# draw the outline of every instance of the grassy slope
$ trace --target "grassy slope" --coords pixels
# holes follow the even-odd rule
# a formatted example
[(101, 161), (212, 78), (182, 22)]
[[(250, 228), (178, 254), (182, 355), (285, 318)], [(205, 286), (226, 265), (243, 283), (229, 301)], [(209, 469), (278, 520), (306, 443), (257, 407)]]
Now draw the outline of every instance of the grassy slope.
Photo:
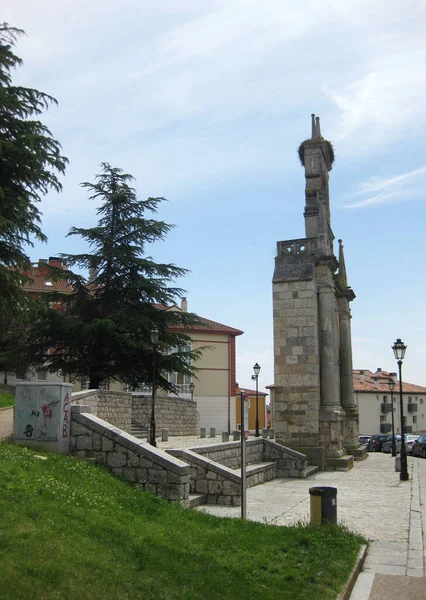
[(8, 393), (1, 393), (0, 391), (0, 408), (12, 406), (15, 404), (15, 398), (12, 394)]
[(166, 503), (160, 499), (117, 480), (102, 469), (68, 457), (39, 452), (48, 460), (39, 459), (34, 451), (4, 443), (0, 447), (0, 587), (2, 600), (99, 599), (186, 599), (261, 598), (301, 600), (308, 598), (333, 599), (346, 580), (363, 540), (340, 527), (320, 527), (304, 526), (286, 528), (228, 519), (221, 519)]

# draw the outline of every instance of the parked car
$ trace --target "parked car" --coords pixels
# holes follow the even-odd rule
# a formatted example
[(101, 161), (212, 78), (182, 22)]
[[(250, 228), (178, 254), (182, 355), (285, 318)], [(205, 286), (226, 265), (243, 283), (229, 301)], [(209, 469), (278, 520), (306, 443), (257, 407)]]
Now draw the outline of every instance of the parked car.
[[(391, 453), (392, 449), (392, 435), (390, 435), (388, 440), (383, 443), (382, 446), (381, 451), (384, 453)], [(401, 435), (397, 434), (395, 434), (395, 438), (396, 452), (399, 453), (401, 448)]]
[(405, 435), (405, 440), (406, 450), (407, 454), (413, 454), (413, 448), (414, 444), (418, 438), (420, 436), (415, 435), (407, 434), (409, 435)]
[(414, 443), (413, 447), (412, 452), (414, 456), (420, 456), (424, 458), (426, 458), (426, 435), (421, 435)]
[(359, 435), (358, 438), (360, 445), (368, 447), (370, 443), (371, 439), (371, 436), (367, 435)]
[(375, 452), (381, 451), (383, 443), (391, 439), (391, 435), (387, 434), (376, 434), (371, 437), (370, 443), (367, 450)]

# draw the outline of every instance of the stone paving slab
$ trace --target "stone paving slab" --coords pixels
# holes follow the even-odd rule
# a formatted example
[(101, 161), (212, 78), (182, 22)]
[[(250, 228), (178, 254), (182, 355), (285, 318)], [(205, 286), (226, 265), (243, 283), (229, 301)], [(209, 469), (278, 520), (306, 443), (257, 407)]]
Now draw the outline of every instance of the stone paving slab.
[(426, 596), (426, 578), (421, 579), (409, 577), (399, 577), (394, 574), (386, 576), (377, 573), (374, 578), (372, 589), (368, 600), (394, 600), (396, 599), (401, 600), (401, 598), (413, 600), (423, 600)]
[(0, 439), (8, 437), (13, 433), (13, 407), (0, 410)]
[[(318, 473), (307, 479), (278, 479), (247, 490), (247, 519), (279, 525), (290, 525), (299, 521), (308, 522), (310, 515), (310, 503), (309, 488), (317, 485), (337, 487), (337, 509), (338, 521), (351, 529), (364, 535), (367, 539), (393, 542), (397, 540), (403, 540), (406, 549), (408, 544), (408, 528), (410, 509), (410, 482), (400, 482), (398, 474), (394, 470), (394, 463), (387, 454), (372, 454), (366, 461), (356, 462), (354, 468), (348, 472), (324, 472)], [(240, 509), (236, 507), (203, 506), (198, 509), (215, 515), (226, 517), (240, 517)]]

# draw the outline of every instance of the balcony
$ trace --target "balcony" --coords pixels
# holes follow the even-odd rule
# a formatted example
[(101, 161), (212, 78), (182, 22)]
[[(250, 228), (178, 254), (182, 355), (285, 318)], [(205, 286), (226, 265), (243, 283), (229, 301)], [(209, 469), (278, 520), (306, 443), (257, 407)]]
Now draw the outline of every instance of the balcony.
[(404, 433), (407, 434), (411, 434), (412, 432), (412, 426), (410, 425), (405, 425), (404, 428)]
[(381, 406), (381, 413), (387, 413), (392, 411), (392, 404), (388, 403), (382, 403)]
[(418, 408), (418, 407), (417, 403), (410, 403), (406, 406), (408, 406), (408, 412), (410, 413), (417, 412)]
[(380, 426), (380, 433), (389, 433), (391, 430), (391, 424), (389, 423), (381, 423)]

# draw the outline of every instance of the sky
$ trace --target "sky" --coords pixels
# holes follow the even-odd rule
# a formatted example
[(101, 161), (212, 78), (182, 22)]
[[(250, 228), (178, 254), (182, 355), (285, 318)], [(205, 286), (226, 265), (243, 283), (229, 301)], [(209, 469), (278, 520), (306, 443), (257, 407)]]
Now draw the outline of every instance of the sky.
[(174, 263), (191, 271), (179, 284), (186, 289), (189, 311), (244, 331), (237, 339), (237, 380), (241, 387), (252, 387), (253, 364), (260, 363), (259, 390), (273, 381), (272, 279), (277, 241), (304, 237), (304, 173), (297, 156), (298, 145), (311, 134), (311, 112), (321, 117), (322, 135), (333, 143), (336, 159), (330, 174), (331, 225), (336, 239), (343, 239), (348, 280), (356, 295), (352, 305), (353, 368), (397, 371), (391, 345), (399, 337), (408, 345), (403, 367), (403, 380), (426, 386), (425, 252), (426, 248), (426, 1), (420, 0), (174, 0), (2, 0), (2, 20), (27, 31), (14, 50), (25, 62), (13, 75), (13, 82), (54, 95), (59, 104), (41, 116), (70, 161), (60, 194), (51, 193), (41, 201), (42, 228), (50, 241), (43, 245), (37, 243), (28, 251), (33, 261), (63, 252), (81, 252), (84, 247), (78, 237), (66, 238), (70, 226), (85, 227), (96, 225), (96, 206), (79, 183), (94, 180), (102, 161), (133, 175), (139, 197), (164, 196), (169, 201), (160, 205), (157, 217), (176, 226), (164, 241), (148, 249), (155, 260)]

